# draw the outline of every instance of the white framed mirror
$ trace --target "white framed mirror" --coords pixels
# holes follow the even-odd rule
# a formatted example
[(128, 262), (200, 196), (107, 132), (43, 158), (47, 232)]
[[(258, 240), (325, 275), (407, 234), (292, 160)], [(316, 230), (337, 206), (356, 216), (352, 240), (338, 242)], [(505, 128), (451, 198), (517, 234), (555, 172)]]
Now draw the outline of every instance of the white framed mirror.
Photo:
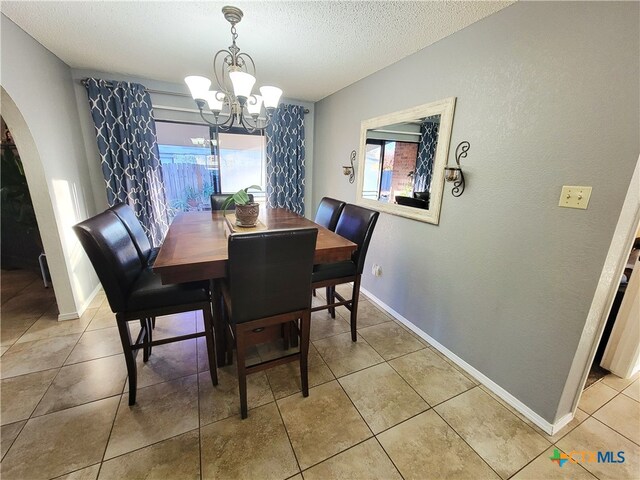
[(444, 169), (447, 164), (456, 98), (450, 97), (445, 99), (366, 120), (361, 125), (357, 190), (357, 203), (372, 209), (438, 225), (444, 184)]

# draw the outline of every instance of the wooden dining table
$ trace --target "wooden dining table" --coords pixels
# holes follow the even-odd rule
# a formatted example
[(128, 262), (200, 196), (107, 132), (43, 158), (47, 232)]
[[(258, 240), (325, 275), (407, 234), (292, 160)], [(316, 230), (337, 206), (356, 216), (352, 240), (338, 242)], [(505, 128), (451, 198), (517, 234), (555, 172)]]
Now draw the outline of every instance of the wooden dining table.
[[(229, 228), (225, 226), (226, 220), (221, 211), (203, 211), (201, 212), (185, 212), (177, 215), (171, 224), (154, 264), (153, 269), (160, 277), (163, 284), (180, 283), (203, 280), (213, 280), (225, 278), (227, 273)], [(314, 263), (319, 264), (338, 262), (350, 259), (358, 245), (299, 215), (282, 208), (261, 208), (259, 218), (260, 228), (252, 231), (261, 232), (272, 230), (313, 227), (318, 229)], [(212, 281), (212, 299), (218, 366), (225, 365), (225, 349), (219, 283)], [(246, 232), (251, 233), (252, 229), (238, 229), (238, 233)]]

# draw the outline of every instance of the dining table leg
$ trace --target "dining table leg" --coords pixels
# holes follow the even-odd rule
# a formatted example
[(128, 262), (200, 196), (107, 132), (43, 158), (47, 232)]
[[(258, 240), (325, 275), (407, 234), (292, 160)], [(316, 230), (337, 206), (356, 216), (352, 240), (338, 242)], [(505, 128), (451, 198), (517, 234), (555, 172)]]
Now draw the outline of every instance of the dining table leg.
[(226, 340), (222, 310), (222, 299), (220, 285), (218, 280), (211, 280), (211, 289), (213, 312), (213, 326), (215, 339), (217, 362), (217, 366), (221, 367), (226, 365)]

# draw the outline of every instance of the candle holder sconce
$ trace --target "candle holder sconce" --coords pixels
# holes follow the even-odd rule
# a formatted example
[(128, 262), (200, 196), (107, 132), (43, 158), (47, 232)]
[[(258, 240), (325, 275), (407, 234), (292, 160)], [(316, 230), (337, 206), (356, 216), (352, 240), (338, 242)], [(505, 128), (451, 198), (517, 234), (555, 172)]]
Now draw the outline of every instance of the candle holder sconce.
[(463, 172), (460, 166), (460, 158), (467, 158), (467, 153), (470, 148), (470, 143), (467, 141), (463, 141), (456, 147), (455, 154), (456, 166), (449, 166), (445, 167), (445, 178), (447, 182), (452, 182), (453, 184), (452, 195), (456, 197), (461, 196), (465, 188), (465, 181)]
[(357, 151), (353, 150), (350, 155), (350, 166), (344, 166), (342, 167), (343, 171), (343, 175), (348, 176), (349, 178), (349, 183), (354, 183), (355, 179), (354, 167), (354, 163), (356, 156), (356, 152)]

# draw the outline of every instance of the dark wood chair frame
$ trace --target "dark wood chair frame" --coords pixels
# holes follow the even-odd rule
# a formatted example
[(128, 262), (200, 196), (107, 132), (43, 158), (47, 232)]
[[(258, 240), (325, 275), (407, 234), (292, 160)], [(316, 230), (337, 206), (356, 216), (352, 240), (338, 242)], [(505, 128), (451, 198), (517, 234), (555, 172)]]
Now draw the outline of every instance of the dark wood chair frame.
[[(311, 284), (313, 289), (326, 287), (326, 305), (317, 306), (311, 309), (312, 312), (328, 309), (332, 318), (335, 318), (335, 308), (339, 306), (345, 306), (350, 312), (350, 325), (352, 341), (357, 342), (357, 311), (360, 293), (361, 278), (366, 255), (373, 232), (380, 213), (356, 206), (346, 205), (342, 211), (341, 216), (336, 227), (336, 233), (340, 232), (343, 215), (361, 215), (367, 212), (370, 214), (367, 221), (366, 230), (359, 242), (358, 249), (354, 255), (358, 258), (351, 258), (356, 265), (355, 274), (337, 278), (331, 278), (314, 282)], [(353, 281), (352, 295), (350, 299), (346, 299), (336, 291), (336, 285), (345, 284)], [(346, 213), (354, 208), (355, 212)]]
[[(186, 304), (141, 311), (121, 312), (116, 312), (116, 318), (128, 373), (129, 385), (129, 405), (136, 404), (137, 374), (136, 358), (139, 349), (143, 349), (143, 361), (147, 362), (151, 354), (152, 347), (169, 343), (205, 336), (207, 341), (207, 348), (210, 374), (213, 385), (218, 385), (215, 347), (211, 307), (211, 302), (197, 302), (199, 303)], [(204, 331), (157, 340), (153, 341), (152, 334), (153, 328), (152, 324), (157, 316), (161, 316), (197, 310), (203, 311), (204, 323)], [(133, 343), (129, 326), (129, 321), (140, 320), (141, 330)]]
[[(222, 291), (226, 308), (224, 309), (225, 323), (228, 327), (227, 361), (231, 363), (233, 352), (233, 342), (235, 341), (237, 356), (237, 367), (241, 407), (241, 418), (246, 419), (248, 414), (246, 379), (247, 375), (280, 365), (296, 361), (300, 361), (301, 384), (303, 397), (308, 397), (308, 355), (310, 339), (310, 331), (311, 309), (304, 309), (236, 324), (230, 324), (232, 306), (228, 290), (223, 286)], [(299, 351), (285, 356), (251, 365), (246, 366), (246, 352), (248, 347), (274, 340), (282, 337), (284, 341), (284, 349), (288, 348), (289, 329), (294, 329), (291, 333), (300, 338), (300, 346)], [(281, 326), (281, 328), (269, 328)]]
[[(311, 308), (311, 312), (325, 310), (329, 310), (331, 317), (335, 319), (335, 308), (339, 306), (345, 306), (350, 312), (350, 319), (351, 335), (353, 343), (357, 341), (357, 308), (359, 300), (361, 278), (361, 274), (356, 274), (358, 275), (339, 278), (329, 279), (311, 284), (314, 289), (326, 287), (326, 296), (327, 304)], [(353, 282), (353, 289), (351, 299), (346, 299), (335, 290), (336, 285), (343, 284)]]

